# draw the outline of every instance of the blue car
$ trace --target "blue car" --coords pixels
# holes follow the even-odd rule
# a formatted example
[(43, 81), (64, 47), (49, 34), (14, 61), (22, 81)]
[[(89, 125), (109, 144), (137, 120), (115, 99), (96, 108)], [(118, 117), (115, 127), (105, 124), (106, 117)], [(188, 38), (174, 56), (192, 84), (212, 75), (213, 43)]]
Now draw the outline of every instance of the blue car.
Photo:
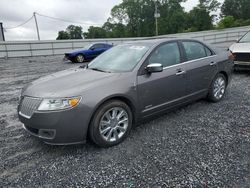
[(65, 53), (65, 58), (63, 59), (67, 59), (73, 62), (76, 62), (81, 63), (86, 61), (90, 61), (95, 58), (102, 53), (107, 50), (114, 46), (109, 44), (103, 43), (95, 43), (97, 44), (92, 44), (82, 49), (73, 50), (73, 51), (69, 53)]

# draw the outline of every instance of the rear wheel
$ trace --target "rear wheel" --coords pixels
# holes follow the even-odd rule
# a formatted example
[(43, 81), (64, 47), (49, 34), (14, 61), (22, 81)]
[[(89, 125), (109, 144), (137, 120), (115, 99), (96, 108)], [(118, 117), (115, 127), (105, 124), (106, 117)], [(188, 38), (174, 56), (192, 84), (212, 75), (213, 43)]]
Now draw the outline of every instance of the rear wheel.
[(78, 54), (75, 59), (76, 59), (76, 62), (79, 63), (83, 63), (85, 59), (84, 56), (85, 55), (79, 54)]
[(98, 109), (94, 116), (89, 128), (89, 135), (92, 141), (96, 144), (101, 147), (108, 147), (116, 145), (123, 141), (128, 135), (131, 129), (132, 125), (132, 114), (130, 109), (127, 104), (124, 103), (120, 101), (114, 100), (105, 103)]
[(219, 102), (224, 97), (226, 90), (227, 84), (227, 80), (225, 76), (223, 74), (219, 73), (220, 74), (217, 74), (212, 83), (209, 90), (208, 96), (207, 98), (212, 102)]

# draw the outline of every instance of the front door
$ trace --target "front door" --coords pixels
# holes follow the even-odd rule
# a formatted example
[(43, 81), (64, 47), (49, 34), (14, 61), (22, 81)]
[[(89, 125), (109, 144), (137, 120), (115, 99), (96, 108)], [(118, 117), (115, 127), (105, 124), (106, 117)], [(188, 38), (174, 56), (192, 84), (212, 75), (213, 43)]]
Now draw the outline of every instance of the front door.
[(149, 64), (158, 63), (162, 64), (164, 68), (163, 72), (153, 73), (150, 74), (145, 72), (144, 74), (138, 76), (137, 81), (138, 85), (138, 98), (142, 115), (144, 117), (168, 108), (178, 104), (181, 100), (186, 94), (186, 76), (185, 65), (181, 64), (181, 57), (178, 42), (172, 42), (170, 43), (166, 43), (161, 45), (154, 50), (143, 66), (147, 66)]

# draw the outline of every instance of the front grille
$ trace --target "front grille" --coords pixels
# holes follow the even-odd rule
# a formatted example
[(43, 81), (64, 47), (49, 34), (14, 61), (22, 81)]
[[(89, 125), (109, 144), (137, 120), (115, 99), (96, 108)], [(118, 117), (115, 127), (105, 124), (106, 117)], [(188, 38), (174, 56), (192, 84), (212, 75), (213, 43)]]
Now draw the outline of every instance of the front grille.
[(250, 62), (250, 53), (236, 53), (234, 54), (235, 56), (235, 61), (241, 61), (246, 62)]
[(20, 112), (19, 110), (20, 115), (25, 116), (23, 117), (30, 118), (33, 114), (36, 109), (37, 110), (42, 100), (43, 99), (30, 97), (25, 96), (25, 97), (21, 99), (20, 108)]

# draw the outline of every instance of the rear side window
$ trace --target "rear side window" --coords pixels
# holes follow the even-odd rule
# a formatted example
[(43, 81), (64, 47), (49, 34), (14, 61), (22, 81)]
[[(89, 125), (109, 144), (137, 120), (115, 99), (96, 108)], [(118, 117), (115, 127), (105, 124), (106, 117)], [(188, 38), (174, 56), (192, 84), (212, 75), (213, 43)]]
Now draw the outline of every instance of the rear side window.
[(205, 47), (206, 55), (208, 56), (212, 56), (213, 54), (211, 50), (209, 48)]
[(197, 59), (212, 55), (212, 52), (206, 47), (200, 43), (196, 42), (191, 42), (192, 41), (188, 42), (183, 42), (183, 44), (187, 57), (188, 61)]
[(163, 67), (167, 67), (172, 65), (179, 64), (180, 62), (180, 54), (178, 44), (175, 42), (171, 43), (164, 44), (159, 47), (153, 52), (149, 58), (148, 63), (148, 64), (159, 63), (163, 65)]

